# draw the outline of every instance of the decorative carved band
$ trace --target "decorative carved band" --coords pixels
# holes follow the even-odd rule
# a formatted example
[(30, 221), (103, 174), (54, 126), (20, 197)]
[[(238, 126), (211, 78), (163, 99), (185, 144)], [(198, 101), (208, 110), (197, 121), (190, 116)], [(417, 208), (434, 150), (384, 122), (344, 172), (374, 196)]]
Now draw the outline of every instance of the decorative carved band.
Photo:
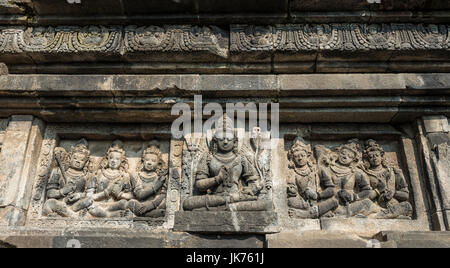
[(450, 28), (444, 25), (402, 24), (353, 24), (297, 25), (293, 24), (289, 25), (263, 26), (236, 25), (231, 28), (231, 52), (248, 51), (313, 51), (336, 50), (352, 51), (361, 50), (424, 50), (444, 49), (448, 50), (450, 46)]
[(194, 26), (157, 26), (139, 27), (135, 26), (117, 27), (92, 26), (88, 27), (71, 26), (26, 28), (22, 27), (6, 27), (0, 29), (0, 53), (18, 54), (23, 53), (68, 53), (91, 52), (109, 54), (148, 53), (161, 52), (207, 52), (227, 59), (230, 52), (277, 51), (310, 52), (338, 50), (343, 51), (396, 50), (450, 50), (450, 26), (443, 25), (403, 24), (332, 24), (310, 25), (290, 24), (271, 26), (232, 25), (230, 29), (231, 35), (215, 26), (204, 27)]
[(87, 52), (110, 53), (119, 54), (138, 52), (186, 52), (203, 51), (212, 53), (222, 57), (228, 57), (228, 47), (229, 41), (228, 34), (216, 27), (178, 26), (166, 26), (160, 27), (156, 26), (142, 27), (131, 26), (125, 27), (113, 27), (93, 26), (87, 27), (67, 26), (55, 27), (20, 28), (18, 27), (10, 28), (2, 28), (0, 34), (0, 53), (28, 53), (32, 52), (49, 53), (68, 53)]

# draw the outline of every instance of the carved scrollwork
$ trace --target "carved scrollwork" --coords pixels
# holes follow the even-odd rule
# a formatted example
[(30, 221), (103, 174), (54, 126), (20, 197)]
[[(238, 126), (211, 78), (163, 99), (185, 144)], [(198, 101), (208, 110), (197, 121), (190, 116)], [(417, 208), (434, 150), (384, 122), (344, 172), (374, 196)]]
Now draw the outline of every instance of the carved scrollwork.
[(226, 33), (214, 26), (209, 27), (187, 26), (169, 26), (161, 27), (157, 26), (143, 27), (130, 26), (125, 28), (125, 51), (130, 52), (183, 51), (187, 52), (204, 51), (210, 52), (222, 57), (228, 57), (228, 38)]
[(345, 24), (299, 25), (292, 24), (260, 27), (249, 25), (240, 25), (232, 26), (231, 31), (231, 50), (235, 52), (256, 51), (325, 51), (330, 50), (353, 51), (384, 50), (424, 50), (449, 49), (449, 32), (448, 27), (444, 25), (400, 24), (393, 23), (394, 24)]

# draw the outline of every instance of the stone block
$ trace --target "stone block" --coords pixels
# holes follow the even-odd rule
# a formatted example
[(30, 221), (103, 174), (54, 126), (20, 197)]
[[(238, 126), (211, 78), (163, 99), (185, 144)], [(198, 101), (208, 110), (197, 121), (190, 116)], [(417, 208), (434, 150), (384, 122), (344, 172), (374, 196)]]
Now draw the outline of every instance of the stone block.
[(305, 231), (303, 232), (283, 232), (276, 234), (267, 235), (267, 247), (270, 248), (364, 248), (368, 247), (369, 239), (365, 239), (353, 234), (344, 232), (316, 231)]
[(395, 232), (389, 231), (386, 231), (378, 233), (378, 234), (374, 237), (381, 241), (394, 241), (398, 248), (450, 248), (450, 232), (407, 232), (403, 231)]
[(436, 116), (424, 116), (423, 119), (424, 126), (427, 133), (442, 132), (448, 133), (449, 132), (448, 119), (446, 116), (438, 115)]
[(277, 213), (269, 211), (245, 212), (221, 212), (223, 211), (194, 212), (180, 211), (175, 213), (175, 220), (174, 231), (207, 233), (254, 233), (259, 234), (278, 232), (278, 222)]
[(371, 237), (380, 232), (384, 230), (401, 231), (429, 231), (429, 224), (427, 221), (415, 220), (392, 219), (384, 220), (376, 219), (354, 218), (321, 218), (321, 226), (323, 231), (337, 232), (341, 231), (345, 232), (349, 232), (360, 235), (366, 237)]

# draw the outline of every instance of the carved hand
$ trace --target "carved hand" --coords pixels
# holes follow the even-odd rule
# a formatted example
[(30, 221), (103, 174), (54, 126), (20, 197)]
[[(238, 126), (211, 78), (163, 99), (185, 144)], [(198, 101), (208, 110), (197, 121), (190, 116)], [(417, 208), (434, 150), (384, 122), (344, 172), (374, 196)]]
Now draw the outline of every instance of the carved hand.
[(353, 200), (353, 194), (346, 190), (341, 190), (338, 195), (339, 195), (339, 196), (344, 202), (345, 203), (351, 203)]
[(386, 190), (386, 185), (384, 181), (382, 180), (378, 180), (378, 184), (377, 188), (379, 192), (382, 192)]
[(229, 176), (229, 171), (227, 167), (226, 166), (222, 166), (220, 170), (218, 175), (217, 176), (218, 180), (221, 182), (225, 181)]
[(81, 199), (82, 195), (81, 193), (76, 193), (69, 196), (69, 202), (73, 203), (76, 202)]
[(394, 192), (390, 190), (386, 190), (385, 193), (382, 194), (382, 196), (385, 201), (389, 201), (393, 199), (394, 195)]
[(288, 183), (288, 188), (287, 190), (288, 196), (293, 197), (297, 196), (297, 188), (294, 184), (290, 183), (289, 185)]
[(118, 197), (120, 193), (122, 190), (122, 188), (120, 184), (116, 183), (115, 182), (112, 186), (111, 193), (113, 196)]
[(309, 188), (308, 187), (305, 191), (305, 195), (307, 198), (308, 199), (313, 200), (317, 200), (318, 198), (318, 194), (316, 192)]
[(67, 185), (61, 189), (61, 193), (65, 196), (74, 191), (75, 191), (75, 187), (76, 189), (75, 185), (71, 184), (69, 184)]

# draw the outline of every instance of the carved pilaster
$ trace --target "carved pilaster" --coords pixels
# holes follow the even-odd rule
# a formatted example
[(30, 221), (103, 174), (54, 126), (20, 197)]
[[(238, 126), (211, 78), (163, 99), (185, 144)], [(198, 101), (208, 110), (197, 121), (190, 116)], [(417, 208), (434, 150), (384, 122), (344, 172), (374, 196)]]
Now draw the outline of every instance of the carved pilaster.
[(448, 123), (448, 118), (445, 116), (424, 116), (418, 121), (419, 133), (418, 139), (420, 143), (425, 171), (428, 178), (428, 185), (430, 192), (431, 212), (434, 228), (437, 230), (450, 230), (450, 178), (449, 174), (450, 170), (450, 157), (448, 152), (450, 145), (450, 137)]

